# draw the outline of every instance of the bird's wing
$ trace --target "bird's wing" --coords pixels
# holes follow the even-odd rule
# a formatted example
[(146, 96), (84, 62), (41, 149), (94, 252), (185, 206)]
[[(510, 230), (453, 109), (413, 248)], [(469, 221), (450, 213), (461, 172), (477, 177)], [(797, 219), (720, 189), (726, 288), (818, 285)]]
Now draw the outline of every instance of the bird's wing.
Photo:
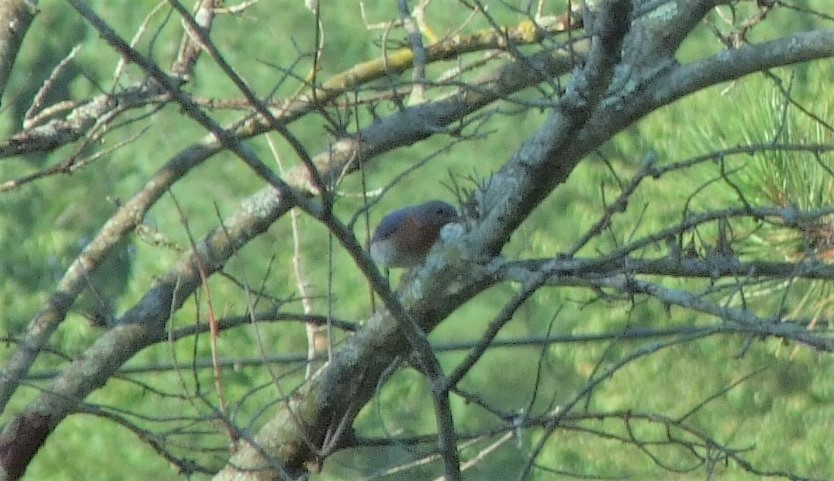
[(392, 212), (387, 215), (381, 220), (374, 233), (372, 241), (376, 241), (384, 239), (392, 235), (397, 229), (406, 219), (410, 212), (409, 208), (403, 208)]

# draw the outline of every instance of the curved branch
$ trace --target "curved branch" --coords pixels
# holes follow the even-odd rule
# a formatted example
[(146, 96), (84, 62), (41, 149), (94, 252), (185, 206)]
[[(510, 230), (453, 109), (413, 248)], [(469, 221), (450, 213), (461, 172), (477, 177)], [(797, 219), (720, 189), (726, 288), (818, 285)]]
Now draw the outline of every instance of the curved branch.
[(719, 83), (734, 80), (749, 74), (774, 68), (797, 64), (834, 56), (834, 29), (796, 33), (792, 36), (759, 44), (749, 45), (736, 49), (723, 51), (709, 58), (670, 70), (667, 75), (661, 77), (646, 88), (659, 87), (654, 92), (646, 91), (644, 95), (652, 94), (646, 99), (653, 99), (652, 105), (656, 108), (688, 94)]
[(479, 229), (492, 240), (488, 247), (494, 253), (503, 242), (555, 186), (564, 181), (582, 157), (620, 131), (654, 110), (704, 88), (766, 69), (834, 56), (834, 29), (795, 34), (782, 39), (728, 51), (723, 51), (709, 58), (685, 65), (666, 68), (660, 72), (647, 72), (648, 77), (633, 79), (626, 85), (620, 85), (621, 90), (611, 92), (608, 97), (568, 141), (559, 142), (551, 135), (551, 130), (563, 128), (558, 118), (552, 116), (539, 132), (523, 145), (501, 171), (493, 177), (488, 190), (483, 193), (480, 202), (484, 211), (492, 211)]

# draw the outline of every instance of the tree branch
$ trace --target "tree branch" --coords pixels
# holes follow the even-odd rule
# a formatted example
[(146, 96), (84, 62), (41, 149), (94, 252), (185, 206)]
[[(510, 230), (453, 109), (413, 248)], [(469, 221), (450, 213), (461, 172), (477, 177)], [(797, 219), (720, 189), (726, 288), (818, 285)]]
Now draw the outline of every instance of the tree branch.
[(37, 11), (37, 0), (0, 0), (0, 97), (5, 92), (9, 76), (24, 38)]

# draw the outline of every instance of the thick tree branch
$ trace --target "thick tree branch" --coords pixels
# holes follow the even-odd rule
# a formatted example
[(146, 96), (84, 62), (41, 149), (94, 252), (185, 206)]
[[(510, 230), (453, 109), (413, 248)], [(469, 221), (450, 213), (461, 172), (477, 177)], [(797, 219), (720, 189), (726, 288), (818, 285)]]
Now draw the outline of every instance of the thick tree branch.
[[(224, 225), (216, 229), (197, 245), (197, 252), (188, 252), (171, 271), (159, 279), (140, 301), (123, 315), (116, 325), (107, 331), (80, 357), (68, 366), (28, 407), (26, 412), (16, 417), (16, 421), (7, 425), (0, 437), (0, 458), (4, 466), (25, 465), (40, 447), (40, 443), (23, 443), (14, 441), (32, 436), (46, 435), (91, 392), (104, 384), (126, 361), (143, 348), (166, 338), (165, 326), (170, 317), (201, 283), (197, 257), (209, 272), (214, 272), (223, 265), (230, 256), (249, 240), (265, 231), (290, 206), (272, 191), (243, 204), (237, 215), (225, 220)], [(275, 205), (274, 209), (262, 209), (268, 203)], [(249, 215), (254, 211), (264, 215)]]
[(64, 318), (78, 295), (87, 287), (90, 276), (120, 241), (142, 223), (146, 213), (160, 197), (178, 180), (211, 154), (218, 151), (217, 143), (210, 140), (205, 144), (197, 144), (177, 155), (150, 178), (148, 182), (107, 221), (93, 240), (88, 243), (66, 271), (53, 292), (29, 324), (15, 352), (0, 371), (0, 408), (4, 408), (17, 386), (18, 380), (24, 376), (41, 349)]
[(834, 266), (815, 259), (793, 262), (754, 261), (744, 262), (735, 257), (716, 256), (703, 258), (677, 258), (667, 257), (652, 259), (619, 256), (609, 259), (590, 258), (554, 259), (542, 259), (506, 262), (496, 266), (498, 278), (518, 283), (526, 282), (531, 276), (544, 272), (559, 285), (571, 285), (558, 279), (563, 276), (592, 279), (596, 277), (607, 277), (619, 274), (711, 279), (730, 278), (761, 279), (807, 279), (834, 280)]
[[(382, 153), (427, 137), (435, 133), (437, 129), (456, 121), (486, 104), (541, 81), (543, 75), (556, 75), (566, 72), (570, 67), (570, 60), (564, 52), (550, 53), (546, 52), (534, 56), (525, 62), (514, 62), (484, 77), (472, 90), (448, 99), (408, 109), (366, 129), (353, 138), (340, 140), (312, 160), (325, 177), (355, 170), (358, 166), (356, 159), (368, 160)], [(221, 150), (223, 146), (210, 135), (202, 142), (182, 151), (158, 171), (148, 182), (145, 187), (121, 208), (103, 227), (94, 240), (90, 242), (59, 283), (56, 291), (31, 323), (16, 353), (0, 373), (0, 407), (4, 406), (16, 388), (16, 382), (28, 369), (41, 346), (47, 341), (74, 301), (86, 285), (86, 280), (119, 241), (141, 222), (145, 212), (177, 181), (190, 170)], [(305, 169), (299, 168), (288, 174), (288, 183), (301, 190), (314, 191)], [(237, 130), (241, 139), (266, 132), (266, 124), (253, 121)], [(298, 118), (312, 108), (309, 104), (298, 108), (283, 111), (282, 121), (286, 123)], [(102, 115), (101, 107), (96, 107), (86, 116), (78, 117), (93, 119)], [(267, 187), (253, 198), (261, 199), (273, 189)], [(55, 126), (51, 123), (41, 128), (51, 129)], [(101, 97), (107, 106), (110, 97)], [(270, 209), (268, 202), (260, 208)], [(530, 63), (537, 68), (530, 70)], [(341, 90), (331, 93), (336, 96)]]
[(616, 289), (629, 295), (644, 294), (655, 298), (665, 303), (708, 314), (728, 323), (738, 324), (756, 330), (758, 335), (774, 337), (788, 341), (800, 342), (821, 351), (834, 352), (834, 339), (826, 338), (818, 335), (812, 330), (808, 330), (806, 326), (780, 318), (778, 314), (768, 318), (760, 317), (745, 309), (719, 305), (709, 301), (700, 296), (683, 290), (670, 288), (656, 284), (623, 276), (600, 280), (593, 283), (599, 287), (607, 287)]
[(184, 32), (180, 44), (178, 55), (171, 68), (171, 74), (187, 79), (192, 73), (203, 47), (202, 43), (194, 38), (201, 36), (194, 29), (199, 29), (203, 32), (208, 32), (211, 28), (215, 15), (215, 0), (200, 0), (197, 4), (193, 18), (194, 24), (183, 22)]
[[(594, 40), (588, 65), (572, 82), (565, 99), (558, 103), (556, 116), (564, 123), (561, 127), (565, 139), (581, 125), (602, 95), (613, 72), (613, 67), (619, 58), (619, 47), (627, 30), (630, 2), (622, 0), (611, 4), (597, 27), (600, 33)], [(458, 305), (451, 299), (468, 299), (471, 293), (461, 297), (461, 293), (488, 286), (488, 270), (479, 269), (471, 262), (467, 268), (460, 264), (456, 269), (449, 269), (446, 261), (429, 259), (427, 265), (401, 286), (400, 298), (402, 303), (426, 331), (430, 330)], [(361, 370), (357, 370), (359, 366), (339, 362), (341, 354), (349, 353), (354, 358), (353, 348), (368, 330), (362, 329), (338, 354), (336, 358), (318, 372), (323, 376), (337, 376), (345, 386), (364, 385), (368, 376), (375, 382), (383, 367), (388, 365), (400, 351), (397, 347), (402, 346), (399, 332), (395, 335), (379, 333), (376, 343), (387, 348), (375, 354), (372, 359), (364, 359)], [(309, 401), (320, 400), (303, 396), (300, 405), (293, 403), (281, 410), (256, 438), (261, 447), (271, 447), (270, 451), (281, 457), (282, 464), (297, 470), (306, 453), (294, 451), (294, 456), (289, 458), (275, 449), (275, 443), (297, 445), (310, 438), (310, 433), (298, 432), (303, 437), (295, 441), (286, 430), (276, 431), (292, 413), (309, 413), (312, 408), (318, 415), (313, 419), (326, 424), (310, 425), (306, 431), (319, 432), (332, 422), (324, 414), (333, 412), (333, 404), (318, 402), (311, 405)], [(259, 451), (245, 445), (230, 459), (230, 465), (214, 479), (266, 479), (270, 476)], [(323, 386), (328, 389), (320, 395), (346, 397), (364, 403), (370, 396), (369, 392), (341, 389), (323, 379), (314, 378), (311, 383), (317, 391)], [(483, 253), (494, 243), (500, 246), (507, 237), (497, 240), (469, 234), (470, 242), (484, 242), (487, 246), (467, 245), (466, 252)], [(384, 327), (386, 320), (378, 315), (380, 328)], [(343, 406), (336, 412), (343, 412)]]
[(25, 35), (28, 31), (36, 13), (37, 0), (0, 0), (0, 97), (5, 92), (8, 80)]

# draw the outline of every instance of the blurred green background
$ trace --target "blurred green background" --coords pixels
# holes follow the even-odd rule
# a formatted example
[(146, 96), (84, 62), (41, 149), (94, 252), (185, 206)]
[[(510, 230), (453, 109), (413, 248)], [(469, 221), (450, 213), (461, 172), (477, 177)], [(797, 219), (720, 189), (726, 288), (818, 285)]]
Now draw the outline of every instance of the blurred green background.
[[(675, 345), (635, 360), (599, 386), (588, 403), (575, 411), (655, 412), (675, 419), (727, 388), (687, 420), (716, 441), (741, 450), (759, 468), (834, 479), (834, 461), (829, 448), (834, 435), (834, 379), (828, 354), (766, 340), (720, 335)], [(547, 258), (570, 249), (618, 194), (617, 182), (629, 180), (651, 151), (662, 166), (723, 148), (770, 141), (830, 143), (831, 131), (786, 102), (772, 78), (757, 74), (739, 81), (710, 88), (651, 114), (588, 157), (517, 231), (503, 252), (509, 258)], [(106, 136), (100, 150), (134, 139), (74, 174), (54, 176), (0, 195), (0, 324), (6, 337), (18, 336), (78, 252), (112, 213), (173, 155), (205, 134), (173, 105), (148, 118), (141, 117)], [(132, 368), (180, 361), (184, 370), (152, 371), (113, 379), (86, 401), (155, 432), (177, 454), (220, 468), (228, 453), (222, 429), (209, 418), (218, 405), (211, 369), (190, 370), (189, 362), (210, 356), (209, 337), (205, 335), (147, 349), (127, 363)], [(448, 148), (452, 138), (442, 135), (379, 157), (366, 169), (368, 191), (377, 191), (414, 164), (442, 151), (389, 190), (370, 213), (372, 227), (390, 209), (436, 197), (454, 201), (449, 184), (487, 179), (541, 123), (545, 113), (506, 102), (489, 107), (476, 137)], [(506, 413), (541, 414), (576, 397), (590, 377), (656, 340), (620, 340), (493, 348), (464, 379), (461, 386)], [(119, 248), (53, 338), (54, 353), (42, 354), (32, 374), (53, 372), (84, 351), (102, 332), (89, 318), (123, 313), (179, 256), (190, 240), (171, 196), (166, 196), (148, 213), (144, 224), (168, 241), (163, 246), (137, 234)], [(45, 0), (28, 35), (4, 99), (0, 127), (7, 136), (16, 131), (35, 92), (61, 58), (77, 43), (83, 48), (50, 95), (51, 100), (86, 98), (112, 89), (117, 56), (61, 1)], [(219, 15), (211, 36), (234, 67), (260, 95), (291, 96), (300, 86), (292, 77), (279, 83), (287, 70), (306, 76), (314, 43), (314, 18), (302, 2), (258, 2), (238, 15)], [(564, 479), (568, 473), (605, 477), (647, 479), (759, 479), (730, 462), (699, 467), (682, 449), (663, 445), (647, 448), (656, 458), (617, 440), (594, 435), (593, 429), (627, 436), (626, 422), (609, 419), (555, 432), (537, 462), (556, 471), (534, 470), (534, 479)], [(179, 479), (183, 476), (128, 429), (100, 416), (76, 413), (59, 426), (28, 469), (26, 479)], [(540, 290), (502, 331), (498, 339), (619, 332), (625, 329), (714, 325), (720, 321), (648, 300), (599, 300), (597, 293), (577, 288), (552, 288)], [(724, 182), (709, 182), (719, 174), (717, 163), (709, 162), (644, 182), (608, 233), (592, 241), (578, 255), (592, 256), (680, 221), (684, 206), (695, 212), (739, 205), (737, 193)], [(748, 199), (759, 205), (780, 204), (811, 208), (831, 205), (830, 155), (777, 154), (729, 157), (724, 161)], [(337, 318), (360, 322), (369, 314), (368, 290), (358, 270), (318, 224), (303, 217), (300, 222), (305, 267), (316, 313), (327, 314), (329, 301)], [(199, 167), (171, 189), (197, 240), (263, 185), (238, 159), (221, 153)], [(323, 4), (324, 49), (319, 80), (381, 55), (383, 38), (396, 48), (404, 34), (364, 26), (398, 18), (394, 2), (365, 2), (365, 21), (356, 2)], [(408, 367), (397, 372), (359, 416), (355, 428), (362, 437), (432, 434), (435, 424), (425, 379)], [(276, 400), (302, 382), (303, 362), (275, 364), (270, 368), (243, 363), (224, 372), (225, 395), (237, 426), (255, 432), (268, 417)], [(292, 268), (292, 229), (288, 215), (227, 263), (226, 272), (279, 299), (298, 296)], [(312, 479), (428, 479), (439, 474), (437, 461), (389, 474), (385, 469), (409, 461), (426, 448), (406, 446), (353, 449), (335, 454)], [(222, 359), (256, 359), (262, 355), (303, 355), (307, 348), (303, 324), (275, 322), (233, 329), (219, 336)], [(476, 340), (517, 287), (506, 285), (489, 290), (455, 312), (430, 337), (438, 345)], [(748, 300), (756, 311), (772, 312), (778, 302), (799, 318), (828, 315), (829, 288), (824, 283), (764, 284)], [(771, 71), (795, 101), (829, 123), (833, 112), (830, 99), (831, 61)], [(531, 428), (504, 444), (465, 474), (467, 479), (513, 479), (541, 434)], [(736, 231), (751, 230), (739, 253), (745, 259), (794, 259), (803, 239), (775, 227), (755, 229), (741, 222)], [(176, 53), (181, 22), (164, 7), (151, 20), (138, 48), (167, 67)], [(157, 3), (143, 0), (126, 5), (101, 0), (90, 4), (123, 36), (130, 39)], [(463, 33), (489, 26), (480, 15), (465, 23), (468, 12), (456, 2), (438, 1), (427, 10), (429, 25), (441, 37), (464, 24)], [(778, 8), (748, 39), (758, 42), (792, 31), (831, 26), (821, 20)], [(232, 83), (204, 56), (188, 88), (196, 97), (239, 98)], [(248, 303), (243, 290), (217, 275), (209, 282), (218, 315), (243, 315)], [(77, 147), (71, 145), (52, 153), (2, 161), (0, 171), (4, 181), (64, 160)], [(496, 418), (472, 403), (452, 397), (457, 426), (465, 434), (500, 425)], [(330, 136), (321, 117), (310, 115), (290, 127), (312, 154), (325, 150)], [(339, 185), (336, 211), (347, 220), (362, 207), (362, 184), (356, 174)], [(678, 58), (689, 62), (723, 48), (703, 25), (686, 42)], [(203, 295), (174, 316), (172, 328), (189, 326), (208, 309)], [(35, 376), (19, 391), (0, 423), (31, 400), (45, 381)], [(514, 25), (525, 17), (503, 2), (487, 2), (496, 21)], [(634, 420), (632, 431), (661, 440), (667, 435), (660, 425)], [(298, 164), (284, 141), (271, 136), (286, 169)], [(248, 142), (269, 164), (275, 159), (264, 137)], [(445, 368), (453, 369), (466, 352), (452, 349), (440, 355)], [(130, 85), (143, 75), (130, 65), (117, 85)], [(241, 112), (214, 109), (210, 114), (222, 122), (237, 119)], [(495, 437), (465, 446), (464, 460), (494, 441)], [(709, 281), (672, 280), (664, 285), (697, 289)], [(363, 110), (348, 125), (368, 124), (372, 114)], [(708, 226), (698, 234), (714, 242), (716, 232)], [(824, 10), (827, 1), (807, 1), (807, 8)], [(15, 349), (10, 341), (0, 348), (0, 360)], [(376, 114), (391, 112), (396, 106), (381, 103)], [(446, 63), (429, 68), (434, 73), (455, 67)], [(297, 299), (284, 308), (302, 311)], [(536, 98), (530, 91), (517, 98)]]

